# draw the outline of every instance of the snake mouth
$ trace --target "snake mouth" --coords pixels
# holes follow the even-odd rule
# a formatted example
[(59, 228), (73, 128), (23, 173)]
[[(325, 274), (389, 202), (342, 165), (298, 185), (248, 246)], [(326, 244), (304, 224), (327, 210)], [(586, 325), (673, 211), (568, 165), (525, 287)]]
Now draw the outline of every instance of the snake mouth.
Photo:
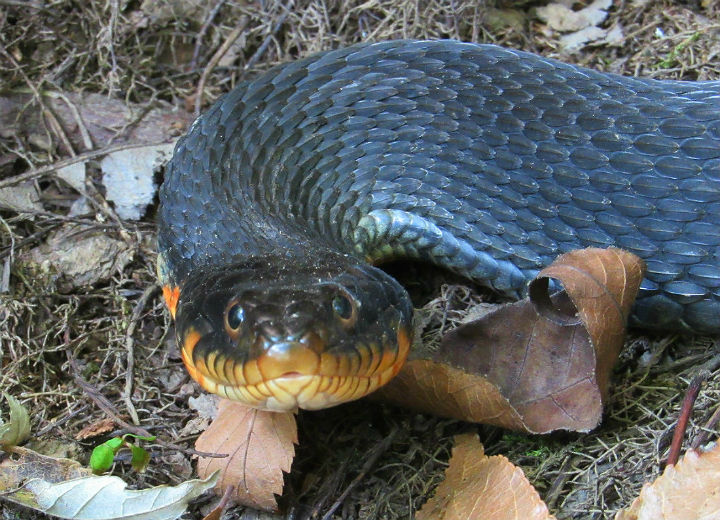
[(241, 361), (216, 350), (199, 356), (195, 348), (204, 336), (191, 327), (182, 341), (182, 358), (189, 373), (205, 390), (255, 408), (281, 412), (302, 409), (313, 410), (325, 408), (361, 398), (383, 386), (399, 372), (407, 357), (411, 341), (409, 330), (404, 326), (398, 326), (396, 338), (382, 343), (355, 344), (353, 356), (345, 352), (334, 353), (325, 348), (319, 352), (303, 344), (293, 344), (284, 348), (282, 355), (264, 354), (254, 359)]

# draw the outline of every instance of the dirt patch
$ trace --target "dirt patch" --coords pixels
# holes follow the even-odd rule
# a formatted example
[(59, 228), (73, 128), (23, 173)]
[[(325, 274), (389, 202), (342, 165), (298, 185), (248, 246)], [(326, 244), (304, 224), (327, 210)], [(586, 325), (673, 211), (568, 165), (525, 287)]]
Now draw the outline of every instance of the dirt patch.
[[(453, 38), (506, 45), (610, 72), (696, 81), (719, 78), (720, 7), (714, 1), (608, 1), (607, 16), (592, 26), (606, 32), (569, 55), (559, 53), (562, 34), (536, 15), (548, 2), (393, 1), (199, 2), (192, 0), (80, 2), (0, 1), (0, 83), (2, 96), (29, 95), (28, 106), (43, 107), (49, 92), (92, 93), (138, 105), (140, 112), (168, 105), (194, 110), (205, 107), (242, 80), (285, 60), (361, 41), (406, 38)], [(92, 165), (85, 188), (93, 203), (88, 213), (72, 217), (70, 209), (78, 193), (52, 174), (29, 180), (30, 205), (22, 212), (0, 209), (0, 359), (0, 389), (21, 399), (31, 410), (36, 441), (53, 439), (56, 450), (86, 461), (93, 446), (106, 438), (76, 440), (77, 432), (106, 416), (76, 382), (80, 376), (106, 398), (128, 422), (136, 415), (143, 426), (182, 449), (155, 447), (150, 468), (144, 475), (122, 474), (128, 465), (119, 465), (115, 471), (138, 487), (185, 480), (197, 431), (190, 423), (197, 415), (187, 404), (200, 390), (188, 384), (158, 292), (145, 293), (155, 281), (154, 208), (140, 222), (121, 221), (104, 197), (99, 166)], [(720, 392), (716, 341), (708, 338), (634, 336), (629, 338), (616, 374), (604, 425), (592, 434), (533, 437), (416, 414), (363, 401), (340, 408), (298, 416), (301, 443), (283, 502), (289, 514), (322, 516), (334, 509), (333, 518), (409, 518), (435, 488), (448, 461), (452, 435), (477, 430), (489, 454), (501, 453), (522, 467), (559, 518), (604, 518), (630, 503), (644, 481), (659, 475), (683, 392), (701, 364), (713, 374), (701, 393), (687, 437), (693, 440), (715, 408)], [(66, 291), (53, 272), (32, 269), (17, 259), (70, 222), (123, 243), (129, 259), (105, 281)], [(0, 181), (109, 143), (76, 143), (56, 127), (48, 112), (33, 131), (24, 131), (22, 110), (11, 127), (0, 128)], [(434, 285), (435, 297), (425, 297), (429, 336), (456, 323), (479, 297), (467, 288), (448, 281)], [(364, 457), (392, 433), (391, 446), (346, 497), (342, 493), (363, 470)], [(0, 503), (3, 518), (30, 518), (28, 512)], [(201, 503), (190, 517), (200, 517)], [(581, 2), (575, 9), (599, 3)]]

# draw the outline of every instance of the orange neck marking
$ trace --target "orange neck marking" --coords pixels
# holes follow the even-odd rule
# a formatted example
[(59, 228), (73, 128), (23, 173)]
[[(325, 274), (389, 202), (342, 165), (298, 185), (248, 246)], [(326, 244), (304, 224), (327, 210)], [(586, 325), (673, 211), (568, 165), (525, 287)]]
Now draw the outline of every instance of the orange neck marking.
[(162, 289), (165, 302), (170, 312), (173, 319), (175, 319), (177, 304), (179, 299), (180, 293), (180, 287), (172, 287), (168, 285), (164, 285)]
[[(197, 381), (203, 388), (210, 392), (216, 392), (213, 388), (208, 386), (201, 370), (196, 367), (193, 355), (194, 348), (202, 337), (195, 329), (191, 328), (188, 332), (181, 347), (181, 357), (187, 370), (193, 379)], [(203, 360), (199, 360), (197, 363), (204, 364)]]
[(404, 365), (410, 350), (412, 343), (412, 331), (410, 328), (400, 325), (398, 328), (397, 332), (398, 352), (395, 364), (393, 368), (392, 377), (396, 375)]

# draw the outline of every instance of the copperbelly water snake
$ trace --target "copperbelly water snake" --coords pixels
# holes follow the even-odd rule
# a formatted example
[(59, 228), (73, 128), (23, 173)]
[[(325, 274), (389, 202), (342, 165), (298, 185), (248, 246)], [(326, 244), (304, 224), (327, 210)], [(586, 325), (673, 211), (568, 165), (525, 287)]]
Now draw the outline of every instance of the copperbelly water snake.
[(177, 145), (160, 192), (158, 273), (176, 325), (183, 358), (192, 376), (210, 391), (266, 409), (320, 408), (363, 396), (386, 382), (399, 370), (409, 350), (411, 307), (406, 291), (391, 277), (372, 265), (397, 257), (433, 262), (510, 296), (523, 296), (528, 280), (561, 253), (588, 246), (625, 248), (646, 260), (647, 273), (631, 317), (631, 325), (705, 333), (720, 331), (720, 82), (656, 81), (607, 74), (495, 46), (445, 41), (392, 41), (351, 46), (282, 65), (230, 91), (201, 116)]

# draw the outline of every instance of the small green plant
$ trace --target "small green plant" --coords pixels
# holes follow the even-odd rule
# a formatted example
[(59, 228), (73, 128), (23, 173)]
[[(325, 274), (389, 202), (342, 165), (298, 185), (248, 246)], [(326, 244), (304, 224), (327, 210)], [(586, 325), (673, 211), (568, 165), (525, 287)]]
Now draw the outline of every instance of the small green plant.
[(17, 399), (5, 393), (1, 393), (9, 405), (9, 419), (6, 424), (0, 416), (0, 449), (7, 449), (22, 443), (27, 440), (30, 434), (30, 420), (28, 411)]
[(546, 458), (551, 454), (551, 450), (548, 447), (542, 446), (540, 448), (526, 451), (525, 455), (529, 457), (538, 458)]
[(667, 56), (662, 60), (658, 64), (660, 68), (670, 68), (676, 65), (678, 60), (679, 55), (690, 45), (696, 41), (700, 38), (701, 34), (700, 32), (696, 32), (690, 36), (682, 42), (675, 46)]
[(121, 437), (115, 437), (95, 447), (91, 455), (89, 464), (94, 474), (100, 474), (105, 472), (111, 468), (114, 458), (118, 451), (124, 448), (130, 449), (132, 454), (131, 461), (131, 465), (134, 470), (138, 472), (143, 472), (149, 463), (150, 455), (145, 449), (127, 440), (129, 437), (141, 441), (154, 441), (157, 436), (140, 436), (132, 434), (126, 434)]

